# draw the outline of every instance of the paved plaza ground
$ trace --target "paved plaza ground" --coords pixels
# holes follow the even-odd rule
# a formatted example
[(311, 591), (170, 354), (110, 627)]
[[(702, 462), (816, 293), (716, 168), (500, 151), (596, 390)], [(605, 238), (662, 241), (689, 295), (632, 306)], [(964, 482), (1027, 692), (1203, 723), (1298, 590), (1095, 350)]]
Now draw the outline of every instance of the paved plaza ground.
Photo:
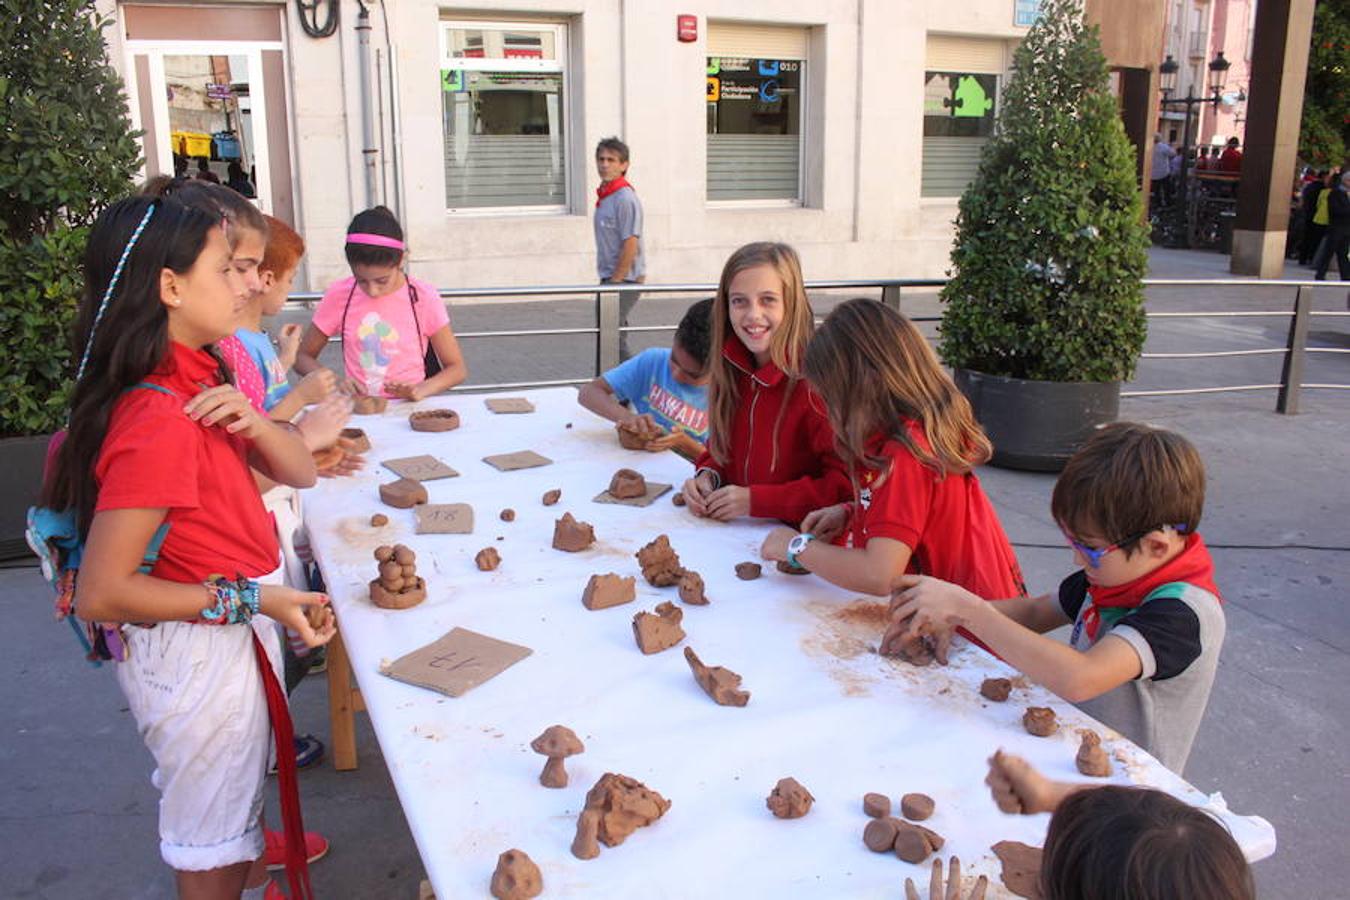
[[(1230, 625), (1213, 696), (1185, 776), (1203, 791), (1222, 792), (1234, 811), (1269, 818), (1278, 833), (1279, 851), (1255, 867), (1263, 898), (1342, 897), (1349, 850), (1345, 820), (1350, 794), (1350, 619), (1344, 593), (1350, 582), (1350, 391), (1305, 392), (1299, 416), (1278, 415), (1273, 391), (1123, 401), (1122, 415), (1179, 430), (1197, 443), (1210, 471), (1203, 531), (1214, 552)], [(50, 622), (50, 596), (34, 568), (0, 570), (0, 617), (8, 639), (0, 673), (7, 694), (0, 758), (0, 896), (32, 898), (165, 898), (173, 896), (172, 876), (157, 858), (156, 797), (148, 778), (151, 766), (110, 671), (81, 664), (66, 626)], [(334, 850), (312, 870), (316, 892), (326, 898), (414, 898), (423, 870), (367, 720), (358, 715), (359, 771), (337, 774), (326, 764), (301, 775), (307, 825), (328, 834)], [(1067, 571), (1070, 556), (1048, 514), (1052, 476), (987, 469), (980, 474), (1017, 549), (1032, 589), (1051, 589)], [(519, 339), (503, 343), (464, 342), (475, 383), (586, 377), (595, 355), (591, 339)], [(1154, 320), (1149, 351), (1248, 349), (1284, 343), (1286, 320)], [(1133, 388), (1145, 389), (1278, 381), (1279, 357), (1238, 357), (1203, 361), (1145, 360)], [(467, 303), (451, 309), (458, 331), (591, 324), (594, 315), (582, 301)], [(1218, 286), (1149, 290), (1150, 310), (1288, 309), (1293, 291)], [(1152, 276), (1226, 278), (1227, 258), (1211, 253), (1154, 250)], [(325, 681), (311, 677), (294, 695), (296, 729), (327, 737)], [(1307, 381), (1350, 384), (1350, 355), (1323, 354), (1310, 359)], [(1311, 345), (1350, 349), (1350, 320), (1323, 318), (1312, 325)], [(640, 305), (636, 324), (673, 324), (683, 303), (663, 299)], [(1332, 281), (1317, 294), (1317, 309), (1345, 311), (1347, 286)], [(916, 293), (904, 302), (915, 316), (937, 311), (932, 293)], [(1290, 265), (1286, 278), (1309, 278), (1309, 271)], [(812, 298), (826, 309), (837, 296)]]

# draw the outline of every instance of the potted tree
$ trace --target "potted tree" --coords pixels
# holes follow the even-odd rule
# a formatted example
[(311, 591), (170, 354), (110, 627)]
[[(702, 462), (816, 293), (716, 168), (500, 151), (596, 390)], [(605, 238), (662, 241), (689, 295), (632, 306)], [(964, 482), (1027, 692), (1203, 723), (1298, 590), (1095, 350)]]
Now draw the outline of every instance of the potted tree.
[(88, 228), (105, 204), (129, 192), (140, 156), (129, 125), (119, 77), (107, 64), (101, 29), (108, 23), (94, 18), (87, 0), (0, 0), (0, 137), (0, 348), (0, 559), (27, 553), (23, 538), (26, 508), (37, 498), (48, 434), (64, 425), (72, 368), (69, 337), (81, 287), (81, 260)]
[(1041, 17), (1014, 54), (1014, 72), (1004, 94), (995, 134), (985, 147), (977, 175), (960, 200), (951, 279), (944, 289), (939, 349), (994, 444), (996, 465), (1056, 472), (1095, 427), (1116, 418), (1121, 381), (1131, 378), (1146, 335), (1142, 282), (1147, 263), (1148, 236), (1135, 175), (1135, 155), (1120, 122), (1096, 28), (1084, 25), (1080, 0), (1044, 0)]

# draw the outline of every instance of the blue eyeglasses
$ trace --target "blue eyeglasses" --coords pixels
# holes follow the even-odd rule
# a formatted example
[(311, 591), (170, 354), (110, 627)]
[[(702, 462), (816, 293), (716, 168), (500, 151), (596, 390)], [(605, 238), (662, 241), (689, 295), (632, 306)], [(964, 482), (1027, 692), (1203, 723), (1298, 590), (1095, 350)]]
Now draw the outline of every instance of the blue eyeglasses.
[(1096, 548), (1090, 547), (1077, 540), (1066, 531), (1061, 529), (1064, 536), (1070, 547), (1080, 553), (1088, 562), (1090, 567), (1094, 569), (1099, 568), (1102, 560), (1106, 555), (1119, 549), (1123, 546), (1139, 540), (1153, 531), (1171, 528), (1179, 534), (1185, 533), (1185, 524), (1178, 525), (1164, 525), (1150, 528), (1114, 542), (1103, 548)]

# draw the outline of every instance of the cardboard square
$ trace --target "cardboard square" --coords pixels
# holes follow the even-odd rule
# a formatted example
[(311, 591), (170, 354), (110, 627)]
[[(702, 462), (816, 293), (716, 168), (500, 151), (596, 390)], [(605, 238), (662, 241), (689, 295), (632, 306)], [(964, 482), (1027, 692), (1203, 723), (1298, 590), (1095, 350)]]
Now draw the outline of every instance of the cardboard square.
[(532, 413), (536, 410), (534, 404), (525, 397), (510, 397), (508, 398), (493, 398), (485, 400), (485, 404), (490, 411), (500, 414), (519, 414)]
[(458, 477), (460, 473), (435, 457), (428, 455), (421, 455), (410, 457), (385, 460), (380, 464), (402, 477), (421, 482), (447, 478)]
[(543, 466), (552, 464), (552, 460), (530, 450), (524, 450), (511, 453), (494, 455), (482, 458), (484, 461), (501, 471), (510, 471)]
[(382, 674), (405, 683), (427, 688), (454, 697), (460, 697), (471, 689), (489, 680), (532, 653), (532, 649), (456, 627), (439, 639), (382, 667)]
[(473, 509), (469, 504), (456, 503), (452, 504), (424, 504), (415, 507), (416, 523), (415, 532), (419, 534), (468, 534), (473, 532)]
[(641, 507), (646, 507), (672, 488), (672, 485), (646, 481), (646, 493), (639, 497), (623, 499), (614, 497), (608, 490), (602, 492), (593, 498), (593, 502)]

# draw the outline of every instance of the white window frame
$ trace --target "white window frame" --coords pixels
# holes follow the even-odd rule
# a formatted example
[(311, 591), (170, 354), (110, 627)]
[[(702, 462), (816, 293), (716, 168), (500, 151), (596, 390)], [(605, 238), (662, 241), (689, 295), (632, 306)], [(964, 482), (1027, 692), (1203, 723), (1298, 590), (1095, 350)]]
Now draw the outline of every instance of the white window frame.
[[(801, 62), (798, 92), (801, 100), (800, 123), (798, 138), (798, 179), (795, 198), (756, 198), (736, 200), (716, 200), (706, 199), (707, 183), (707, 161), (705, 155), (704, 178), (706, 207), (710, 209), (789, 209), (805, 207), (806, 181), (806, 139), (810, 111), (809, 102), (809, 79), (813, 76), (808, 51), (801, 60), (786, 56), (779, 59)], [(742, 57), (729, 57), (720, 55), (716, 58), (757, 58), (748, 54)], [(709, 54), (704, 55), (705, 66)], [(707, 135), (705, 126), (705, 149)]]
[[(439, 68), (437, 74), (450, 68), (468, 72), (525, 72), (556, 73), (561, 75), (560, 97), (564, 105), (562, 120), (565, 130), (561, 138), (564, 178), (564, 201), (560, 204), (481, 207), (445, 207), (446, 217), (464, 218), (511, 215), (537, 216), (567, 214), (570, 210), (573, 197), (572, 161), (568, 157), (572, 136), (570, 82), (567, 70), (568, 54), (568, 24), (549, 21), (536, 21), (527, 18), (516, 20), (439, 19), (438, 25)], [(555, 60), (523, 58), (498, 59), (451, 57), (449, 47), (449, 31), (454, 29), (511, 30), (550, 32), (554, 35)], [(442, 128), (441, 165), (444, 170), (445, 141), (447, 136)], [(442, 105), (445, 99), (437, 97)]]

